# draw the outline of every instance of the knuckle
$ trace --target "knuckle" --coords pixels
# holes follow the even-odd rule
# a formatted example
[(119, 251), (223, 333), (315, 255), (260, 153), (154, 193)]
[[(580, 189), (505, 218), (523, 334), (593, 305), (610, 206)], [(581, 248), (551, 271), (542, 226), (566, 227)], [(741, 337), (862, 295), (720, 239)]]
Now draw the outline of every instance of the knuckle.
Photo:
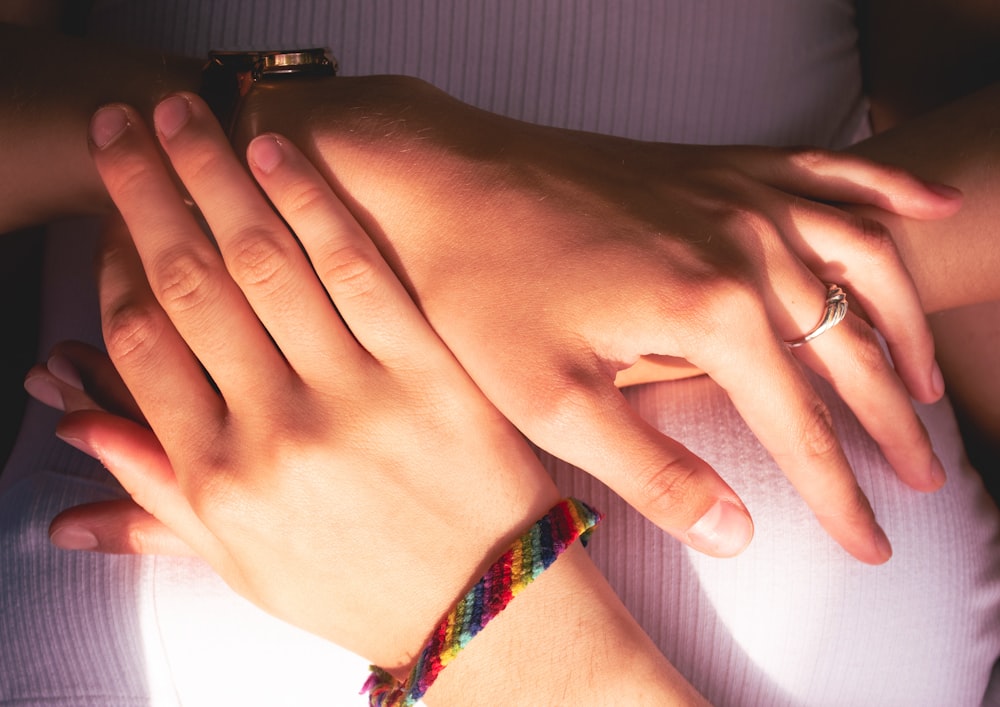
[(155, 539), (148, 529), (144, 525), (137, 523), (131, 523), (126, 530), (124, 540), (124, 549), (128, 552), (133, 552), (139, 554), (148, 554), (155, 553), (158, 548)]
[(639, 497), (646, 508), (664, 508), (671, 513), (676, 514), (679, 506), (685, 507), (685, 500), (691, 496), (691, 491), (696, 484), (696, 470), (685, 458), (676, 458), (667, 463), (638, 474), (635, 480)]
[(188, 479), (184, 491), (195, 514), (211, 527), (217, 527), (239, 522), (242, 516), (246, 514), (247, 506), (239, 493), (233, 461), (226, 455), (209, 451), (202, 455), (199, 465), (199, 473)]
[(235, 279), (242, 284), (259, 289), (271, 291), (278, 289), (289, 278), (290, 270), (287, 266), (290, 254), (287, 245), (270, 230), (256, 226), (250, 226), (236, 233), (228, 250), (229, 266)]
[(360, 245), (351, 244), (341, 246), (324, 256), (316, 267), (318, 275), (336, 297), (360, 298), (376, 290), (379, 283), (378, 269), (371, 253)]
[(95, 265), (98, 272), (102, 274), (110, 272), (114, 273), (127, 272), (135, 260), (134, 247), (127, 247), (110, 241), (106, 237), (95, 253)]
[(324, 207), (331, 200), (331, 190), (326, 184), (317, 184), (314, 180), (302, 179), (291, 183), (285, 187), (281, 202), (281, 211), (287, 217), (299, 217), (304, 218)]
[(761, 302), (754, 283), (744, 276), (728, 273), (717, 273), (712, 282), (703, 288), (694, 303), (695, 307), (688, 312), (694, 320), (701, 323), (702, 327), (695, 327), (693, 332), (700, 340), (706, 337), (716, 338), (718, 333), (728, 331), (741, 339), (748, 322), (760, 322), (764, 319)]
[(192, 184), (211, 183), (215, 181), (215, 176), (223, 154), (216, 148), (206, 145), (203, 149), (190, 149), (184, 150), (183, 154), (172, 155), (172, 164), (184, 182)]
[(537, 393), (533, 398), (530, 405), (525, 406), (522, 412), (526, 429), (537, 430), (539, 436), (555, 436), (563, 434), (565, 430), (575, 428), (581, 419), (584, 419), (593, 408), (590, 392), (579, 388), (578, 383), (555, 377), (542, 388), (537, 388)]
[(814, 512), (818, 518), (830, 522), (845, 523), (859, 528), (871, 525), (875, 522), (871, 506), (864, 492), (856, 482), (851, 481), (837, 494), (830, 493), (825, 497), (833, 498), (834, 502), (829, 502), (819, 507), (814, 508)]
[(704, 362), (709, 360), (722, 361), (731, 359), (734, 342), (747, 342), (759, 336), (760, 327), (767, 323), (754, 284), (741, 277), (718, 273), (709, 281), (704, 281), (698, 292), (686, 293), (684, 301), (678, 304), (670, 303), (671, 310), (667, 315), (675, 317), (680, 316), (686, 324), (673, 332), (679, 346), (678, 355), (684, 357), (695, 357)]
[(853, 229), (861, 242), (861, 249), (866, 259), (870, 265), (877, 268), (899, 261), (898, 253), (890, 230), (879, 221), (869, 218), (857, 217), (853, 224)]
[(867, 325), (862, 325), (856, 337), (850, 361), (855, 371), (855, 375), (863, 378), (871, 378), (885, 373), (890, 367), (883, 350), (873, 331)]
[(164, 330), (164, 319), (161, 312), (151, 303), (143, 304), (128, 302), (112, 307), (105, 311), (102, 318), (105, 343), (110, 357), (119, 364), (134, 361), (142, 362), (155, 351)]
[(147, 179), (152, 173), (151, 165), (153, 164), (149, 158), (141, 153), (132, 151), (124, 151), (116, 154), (101, 171), (110, 193), (118, 199), (128, 202), (141, 199), (141, 195), (145, 193)]
[(877, 181), (883, 183), (887, 182), (902, 186), (912, 186), (918, 184), (912, 174), (903, 168), (895, 165), (886, 164), (869, 160), (865, 160), (865, 164), (877, 172), (873, 177), (873, 181)]
[(826, 405), (817, 400), (812, 409), (811, 414), (806, 415), (800, 422), (800, 426), (797, 432), (793, 454), (798, 457), (808, 459), (824, 459), (836, 454), (839, 448), (839, 444), (834, 430), (832, 416)]
[(798, 147), (789, 149), (789, 158), (793, 165), (808, 170), (813, 170), (827, 165), (836, 155), (828, 150), (811, 146), (807, 147)]
[(193, 310), (215, 298), (219, 294), (218, 270), (205, 255), (186, 249), (163, 254), (149, 270), (150, 283), (160, 302), (169, 312), (182, 313)]
[(760, 209), (750, 205), (734, 204), (723, 209), (720, 215), (720, 220), (725, 229), (744, 237), (756, 237), (778, 235), (778, 229), (775, 223)]

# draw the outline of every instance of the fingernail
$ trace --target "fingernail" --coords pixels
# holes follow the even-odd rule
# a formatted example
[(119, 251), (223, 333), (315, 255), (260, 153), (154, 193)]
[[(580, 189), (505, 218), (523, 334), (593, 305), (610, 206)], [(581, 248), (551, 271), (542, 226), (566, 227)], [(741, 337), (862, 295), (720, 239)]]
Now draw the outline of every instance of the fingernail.
[(931, 382), (932, 390), (937, 397), (939, 398), (944, 395), (945, 389), (945, 384), (942, 372), (937, 362), (934, 360), (931, 373)]
[(256, 167), (266, 174), (270, 174), (283, 160), (284, 156), (281, 142), (273, 136), (265, 135), (254, 140), (249, 147), (249, 158)]
[(876, 546), (883, 562), (888, 561), (892, 556), (893, 552), (891, 544), (883, 529), (879, 526), (876, 525), (875, 538)]
[(949, 199), (957, 199), (963, 197), (963, 192), (956, 188), (945, 184), (934, 182), (925, 182), (926, 185), (930, 190), (939, 195)]
[(63, 356), (57, 354), (51, 356), (47, 362), (46, 366), (50, 373), (58, 379), (71, 387), (80, 391), (84, 390), (82, 379), (73, 363), (68, 359)]
[(51, 534), (50, 539), (53, 545), (62, 549), (69, 550), (92, 550), (97, 548), (99, 544), (97, 537), (93, 533), (86, 529), (78, 526), (70, 525), (65, 525), (58, 528)]
[(154, 110), (154, 124), (160, 135), (166, 138), (172, 138), (188, 121), (191, 114), (191, 104), (184, 96), (175, 95), (167, 98), (160, 102)]
[(943, 487), (947, 480), (947, 475), (942, 463), (937, 456), (933, 456), (931, 464), (931, 476), (937, 488)]
[(100, 459), (98, 452), (87, 442), (79, 438), (62, 434), (57, 430), (55, 434), (59, 439), (82, 452), (95, 459)]
[(731, 502), (719, 499), (710, 510), (687, 531), (687, 537), (690, 545), (698, 550), (714, 556), (729, 557), (739, 554), (751, 541), (753, 533), (753, 524), (748, 515), (740, 508)]
[(104, 149), (122, 134), (130, 124), (126, 111), (121, 106), (107, 106), (98, 110), (92, 118), (90, 128), (91, 141), (99, 149)]
[(65, 411), (65, 403), (61, 393), (55, 383), (43, 374), (39, 374), (25, 379), (24, 383), (24, 387), (26, 391), (31, 397), (48, 406), (58, 410)]

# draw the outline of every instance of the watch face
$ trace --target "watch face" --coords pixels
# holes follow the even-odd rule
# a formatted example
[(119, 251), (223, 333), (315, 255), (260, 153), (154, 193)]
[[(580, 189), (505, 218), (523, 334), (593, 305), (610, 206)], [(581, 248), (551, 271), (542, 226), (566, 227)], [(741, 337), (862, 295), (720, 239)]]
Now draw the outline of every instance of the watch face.
[(269, 77), (276, 78), (293, 75), (335, 75), (338, 67), (336, 59), (332, 57), (325, 48), (310, 48), (308, 49), (244, 52), (211, 52), (209, 65), (233, 74), (248, 74), (252, 81), (265, 80)]
[(261, 79), (274, 75), (302, 74), (315, 75), (336, 75), (337, 63), (322, 47), (302, 50), (266, 52), (260, 53), (256, 69), (257, 76)]
[(321, 72), (337, 72), (337, 61), (331, 58), (326, 49), (302, 49), (288, 52), (262, 52), (259, 61), (259, 69), (262, 74), (294, 72), (301, 72), (310, 73), (314, 70)]
[(232, 133), (243, 98), (253, 90), (254, 85), (260, 82), (292, 80), (297, 77), (331, 77), (336, 75), (337, 62), (323, 47), (288, 51), (222, 52), (216, 51), (210, 52), (209, 59), (202, 72), (202, 84), (200, 93), (228, 134)]

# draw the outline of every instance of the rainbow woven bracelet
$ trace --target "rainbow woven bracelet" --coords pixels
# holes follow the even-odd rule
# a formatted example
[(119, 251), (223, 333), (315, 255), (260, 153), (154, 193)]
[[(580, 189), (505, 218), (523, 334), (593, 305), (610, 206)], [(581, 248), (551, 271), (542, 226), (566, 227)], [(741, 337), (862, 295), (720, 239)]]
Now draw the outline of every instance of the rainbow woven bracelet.
[(561, 501), (512, 544), (441, 622), (428, 640), (408, 678), (402, 683), (380, 667), (371, 666), (372, 672), (361, 691), (368, 692), (370, 707), (411, 707), (423, 696), (446, 665), (452, 661), (463, 647), (508, 605), (510, 601), (545, 570), (579, 537), (585, 546), (592, 530), (604, 518), (602, 514), (576, 499), (568, 498)]

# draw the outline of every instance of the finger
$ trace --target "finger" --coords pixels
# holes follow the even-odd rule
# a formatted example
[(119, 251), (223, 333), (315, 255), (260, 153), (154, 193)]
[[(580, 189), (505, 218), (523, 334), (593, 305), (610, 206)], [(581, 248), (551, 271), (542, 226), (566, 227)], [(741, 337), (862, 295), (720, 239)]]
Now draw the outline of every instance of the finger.
[[(824, 334), (825, 341), (818, 347), (815, 342), (792, 349), (794, 355), (829, 381), (880, 446), (900, 478), (906, 483), (920, 490), (936, 490), (943, 482), (943, 471), (933, 452), (929, 438), (914, 409), (906, 389), (869, 327), (857, 317), (848, 313), (848, 322), (837, 327), (834, 335)], [(788, 240), (800, 251), (809, 247), (796, 241), (814, 239), (816, 235), (798, 235), (794, 233), (802, 224), (784, 224), (780, 219), (769, 228), (758, 229), (769, 283), (763, 294), (767, 312), (777, 332), (784, 341), (796, 340), (813, 329), (826, 310), (826, 289), (799, 258), (799, 254), (788, 250)], [(914, 291), (910, 282), (912, 317), (920, 324), (927, 326)], [(898, 274), (908, 282), (908, 274), (897, 259)], [(830, 274), (831, 264), (815, 265), (823, 274)], [(923, 372), (925, 381), (930, 381), (930, 366), (926, 365)], [(847, 261), (857, 253), (841, 253)]]
[(153, 292), (175, 327), (224, 393), (239, 391), (242, 398), (265, 385), (280, 385), (287, 367), (237, 286), (227, 272), (219, 255), (206, 238), (185, 205), (159, 155), (158, 147), (134, 110), (112, 104), (98, 111), (91, 122), (92, 154), (99, 173), (129, 228)]
[[(848, 311), (846, 320), (816, 339), (792, 349), (794, 356), (829, 381), (878, 444), (901, 480), (918, 490), (933, 491), (944, 483), (944, 470), (933, 452), (929, 436), (921, 423), (906, 389), (869, 326)], [(763, 299), (779, 334), (785, 341), (798, 340), (806, 333), (812, 331), (827, 309), (825, 289), (794, 255), (781, 246), (769, 255), (770, 272), (780, 273), (780, 279), (773, 274)]]
[(933, 340), (916, 287), (887, 229), (879, 222), (806, 200), (794, 203), (787, 217), (778, 217), (777, 224), (796, 254), (821, 281), (841, 284), (848, 289), (854, 302), (858, 303), (886, 341), (898, 375), (915, 398), (926, 403), (937, 401), (943, 393), (943, 382), (935, 361)]
[(172, 448), (198, 453), (204, 443), (206, 449), (225, 414), (225, 405), (206, 378), (201, 366), (157, 302), (145, 278), (139, 257), (121, 219), (109, 219), (103, 235), (98, 266), (98, 287), (104, 337), (110, 357), (149, 423), (158, 433), (162, 442)]
[(86, 409), (102, 409), (101, 405), (96, 402), (79, 386), (65, 380), (66, 376), (62, 378), (55, 376), (45, 364), (36, 364), (27, 373), (24, 382), (24, 389), (33, 398), (41, 403), (58, 410), (71, 412)]
[(59, 514), (53, 521), (49, 529), (50, 541), (59, 548), (69, 550), (84, 550), (113, 554), (137, 554), (187, 556), (196, 556), (193, 550), (164, 524), (131, 500), (123, 499), (87, 504), (71, 508)]
[[(181, 489), (165, 452), (151, 431), (135, 423), (107, 413), (95, 411), (85, 411), (66, 415), (57, 426), (57, 436), (78, 449), (100, 460), (122, 485), (137, 505), (164, 525), (186, 546), (211, 562), (212, 558), (220, 555), (222, 551), (215, 537), (204, 525), (192, 509)], [(143, 544), (143, 538), (139, 538), (129, 542), (137, 546)], [(162, 533), (158, 533), (157, 543), (162, 540)], [(109, 538), (114, 534), (108, 526)], [(148, 522), (142, 527), (151, 528)]]
[(690, 360), (708, 373), (727, 393), (738, 411), (830, 535), (853, 556), (871, 565), (885, 562), (891, 555), (891, 547), (854, 475), (835, 434), (828, 409), (812, 388), (795, 359), (777, 336), (766, 334), (771, 326), (762, 304), (753, 293), (735, 287), (723, 304), (707, 314), (706, 329), (724, 335), (701, 337), (691, 349)]
[[(159, 139), (174, 169), (198, 205), (218, 244), (230, 273), (293, 368), (300, 369), (308, 361), (360, 355), (353, 341), (343, 335), (343, 326), (297, 242), (265, 199), (233, 152), (226, 137), (208, 107), (195, 95), (183, 93), (168, 97), (155, 108), (155, 123)], [(330, 191), (324, 182), (316, 188)]]
[(933, 451), (929, 436), (914, 408), (908, 393), (884, 355), (883, 349), (869, 327), (857, 317), (849, 315), (840, 325), (793, 351), (796, 357), (825, 378), (850, 408), (861, 424), (879, 446), (886, 459), (901, 480), (914, 489), (926, 492), (935, 491), (945, 483), (945, 471)]
[(50, 353), (46, 366), (53, 376), (76, 389), (84, 391), (100, 408), (138, 422), (144, 420), (140, 409), (115, 368), (106, 352), (80, 341), (64, 341), (56, 344)]
[(332, 191), (323, 178), (294, 146), (278, 136), (264, 135), (255, 139), (248, 148), (248, 156), (254, 175), (275, 206), (299, 237), (320, 279), (354, 336), (373, 355), (384, 362), (389, 359), (412, 360), (414, 350), (422, 350), (428, 355), (443, 348), (406, 290), (387, 264), (374, 244), (343, 203)]
[(961, 207), (961, 192), (949, 186), (923, 181), (904, 169), (874, 162), (858, 156), (815, 148), (783, 150), (788, 159), (774, 159), (775, 151), (757, 151), (745, 165), (751, 165), (747, 171), (783, 191), (825, 201), (873, 205), (903, 216), (924, 219), (944, 218), (954, 213)]
[[(753, 525), (749, 514), (739, 497), (710, 466), (683, 446), (653, 428), (638, 415), (610, 382), (595, 375), (590, 386), (578, 378), (554, 384), (562, 395), (540, 399), (528, 435), (533, 438), (554, 441), (545, 447), (548, 452), (591, 473), (652, 522), (691, 547), (712, 556), (727, 557), (739, 554), (752, 541)], [(554, 387), (546, 370), (547, 380), (537, 382), (538, 390)]]

